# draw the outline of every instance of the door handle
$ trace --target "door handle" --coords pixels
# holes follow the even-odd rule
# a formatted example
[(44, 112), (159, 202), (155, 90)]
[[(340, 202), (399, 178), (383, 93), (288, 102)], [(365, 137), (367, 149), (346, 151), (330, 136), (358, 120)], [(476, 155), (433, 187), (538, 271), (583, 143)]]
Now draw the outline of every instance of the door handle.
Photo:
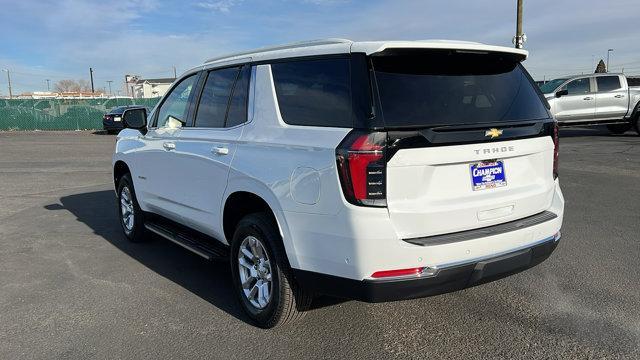
[(625, 96), (620, 94), (618, 95), (613, 96), (616, 98), (622, 98)]
[(587, 97), (583, 98), (583, 100), (591, 100), (594, 98), (590, 97)]
[(163, 144), (163, 148), (168, 151), (174, 150), (176, 147), (175, 143), (169, 142), (164, 142)]
[(211, 150), (212, 153), (219, 155), (226, 155), (229, 153), (229, 149), (226, 147), (218, 146), (220, 147), (213, 147)]

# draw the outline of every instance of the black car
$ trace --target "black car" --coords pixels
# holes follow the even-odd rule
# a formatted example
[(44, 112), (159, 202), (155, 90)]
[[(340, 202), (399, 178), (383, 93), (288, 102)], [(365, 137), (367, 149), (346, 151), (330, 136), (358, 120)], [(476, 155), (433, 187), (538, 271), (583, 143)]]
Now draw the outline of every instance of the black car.
[[(139, 108), (145, 106), (137, 105), (128, 105), (126, 106), (120, 106), (112, 108), (108, 113), (103, 116), (103, 129), (110, 133), (116, 133), (123, 129), (122, 116), (125, 110), (129, 108)], [(151, 110), (145, 107), (148, 114)]]

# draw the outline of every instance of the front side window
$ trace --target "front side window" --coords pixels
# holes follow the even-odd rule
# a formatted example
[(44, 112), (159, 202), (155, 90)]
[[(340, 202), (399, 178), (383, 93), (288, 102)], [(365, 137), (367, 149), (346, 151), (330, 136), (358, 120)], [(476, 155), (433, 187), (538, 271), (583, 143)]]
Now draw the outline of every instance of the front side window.
[(568, 95), (582, 95), (587, 94), (591, 92), (590, 82), (590, 78), (580, 78), (582, 79), (577, 79), (570, 82), (561, 89), (568, 91)]
[(353, 127), (353, 122), (351, 116), (351, 95), (349, 59), (334, 59), (302, 60), (271, 64), (278, 103), (283, 120), (288, 124), (297, 125), (333, 127)]
[(171, 92), (166, 98), (158, 110), (157, 127), (164, 127), (178, 122), (184, 125), (187, 120), (187, 115), (189, 100), (191, 94), (196, 82), (197, 78), (196, 74), (194, 74), (182, 80)]
[(239, 67), (233, 67), (210, 71), (203, 89), (200, 99), (196, 115), (195, 122), (195, 127), (220, 128), (224, 127), (225, 119), (229, 102), (230, 95), (239, 70)]
[(598, 88), (598, 92), (605, 92), (617, 90), (621, 88), (620, 80), (618, 76), (602, 76), (600, 77), (596, 77), (597, 86)]
[(540, 86), (540, 89), (542, 93), (547, 94), (551, 93), (555, 91), (557, 87), (564, 83), (567, 79), (565, 78), (559, 78), (561, 79), (557, 79), (551, 80), (547, 82)]

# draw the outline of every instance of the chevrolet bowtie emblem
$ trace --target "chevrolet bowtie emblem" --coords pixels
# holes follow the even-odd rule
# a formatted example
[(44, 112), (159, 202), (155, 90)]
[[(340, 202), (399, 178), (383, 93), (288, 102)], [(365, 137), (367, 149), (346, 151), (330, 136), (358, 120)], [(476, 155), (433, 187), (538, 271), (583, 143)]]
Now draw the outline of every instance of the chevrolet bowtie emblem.
[(490, 136), (491, 138), (491, 139), (499, 137), (501, 134), (502, 136), (503, 131), (495, 128), (493, 128), (486, 131), (485, 132), (485, 136)]

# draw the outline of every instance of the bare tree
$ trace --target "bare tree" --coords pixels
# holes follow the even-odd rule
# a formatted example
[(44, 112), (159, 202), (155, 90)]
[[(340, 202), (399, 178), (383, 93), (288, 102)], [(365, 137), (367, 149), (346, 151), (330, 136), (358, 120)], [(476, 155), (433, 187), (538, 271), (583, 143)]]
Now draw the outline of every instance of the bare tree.
[(68, 79), (64, 79), (59, 81), (55, 83), (54, 88), (57, 92), (91, 92), (91, 87), (89, 82), (83, 79), (77, 80)]
[(595, 73), (606, 73), (607, 71), (605, 63), (602, 59), (598, 62), (596, 69), (595, 68)]

